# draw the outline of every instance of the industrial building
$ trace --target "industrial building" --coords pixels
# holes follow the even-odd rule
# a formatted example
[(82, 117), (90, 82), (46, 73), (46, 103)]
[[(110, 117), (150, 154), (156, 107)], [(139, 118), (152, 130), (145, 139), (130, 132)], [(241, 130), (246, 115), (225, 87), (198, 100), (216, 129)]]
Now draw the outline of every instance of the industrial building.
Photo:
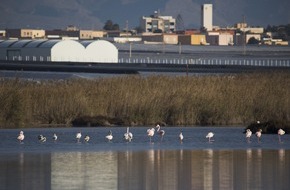
[(8, 40), (0, 41), (0, 60), (27, 61), (41, 61), (64, 62), (105, 62), (118, 63), (118, 49), (111, 43), (107, 41), (102, 40), (96, 41), (87, 41), (81, 42), (73, 40), (46, 40)]

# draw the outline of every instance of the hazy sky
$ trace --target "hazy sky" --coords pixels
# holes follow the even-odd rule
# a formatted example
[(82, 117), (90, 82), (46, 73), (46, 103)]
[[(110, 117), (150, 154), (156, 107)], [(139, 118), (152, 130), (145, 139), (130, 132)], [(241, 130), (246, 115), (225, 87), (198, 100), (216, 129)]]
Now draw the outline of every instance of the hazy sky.
[(243, 20), (243, 14), (247, 22), (252, 26), (261, 26), (285, 24), (290, 24), (290, 0), (214, 0), (210, 1), (202, 0), (1, 0), (0, 7), (0, 29), (11, 28), (42, 28), (46, 29), (59, 28), (64, 28), (68, 25), (75, 25), (82, 29), (102, 29), (106, 20), (110, 19), (115, 23), (119, 24), (121, 28), (125, 27), (127, 20), (130, 28), (138, 27), (140, 17), (144, 16), (148, 16), (156, 10), (160, 10), (160, 14), (176, 17), (179, 13), (182, 17), (186, 28), (200, 28), (200, 23), (201, 5), (205, 3), (213, 3), (213, 19), (214, 25), (218, 25), (223, 27), (228, 26), (233, 26), (234, 24)]

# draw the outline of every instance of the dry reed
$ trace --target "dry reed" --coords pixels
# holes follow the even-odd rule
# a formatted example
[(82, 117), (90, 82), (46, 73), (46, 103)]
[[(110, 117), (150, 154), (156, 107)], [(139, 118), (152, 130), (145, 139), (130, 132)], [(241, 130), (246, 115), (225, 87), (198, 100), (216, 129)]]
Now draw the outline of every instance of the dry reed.
[(247, 124), (256, 120), (265, 121), (274, 120), (289, 124), (290, 116), (290, 77), (289, 73), (262, 73), (227, 75), (193, 76), (186, 77), (154, 76), (146, 77), (138, 76), (128, 76), (89, 80), (48, 81), (36, 83), (18, 80), (0, 80), (0, 127), (15, 127), (45, 124), (62, 124), (69, 125), (77, 118), (88, 116), (94, 117), (99, 116), (124, 119), (128, 125), (149, 125), (157, 123), (165, 123), (171, 125), (213, 125), (236, 124)]

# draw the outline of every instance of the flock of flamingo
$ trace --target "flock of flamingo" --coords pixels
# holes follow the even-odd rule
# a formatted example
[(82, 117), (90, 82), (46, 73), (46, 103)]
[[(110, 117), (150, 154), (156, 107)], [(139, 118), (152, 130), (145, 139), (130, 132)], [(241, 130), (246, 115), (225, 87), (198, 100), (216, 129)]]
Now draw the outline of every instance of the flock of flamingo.
[[(149, 138), (151, 144), (151, 140), (155, 133), (155, 128), (157, 129), (157, 134), (159, 134), (161, 138), (161, 142), (162, 141), (165, 134), (165, 130), (162, 130), (160, 125), (158, 123), (154, 129), (154, 127), (148, 129), (147, 131), (147, 135)], [(129, 131), (129, 127), (127, 127), (127, 129), (126, 133), (124, 133), (123, 137), (125, 141), (130, 142), (131, 142), (133, 138), (133, 134)], [(249, 144), (251, 141), (252, 132), (249, 128), (246, 131), (246, 139)], [(23, 131), (20, 131), (20, 132), (17, 138), (21, 144), (24, 140), (25, 136)], [(285, 131), (283, 129), (279, 129), (278, 132), (278, 138), (280, 143), (282, 142), (281, 137), (281, 136), (285, 134)], [(209, 132), (206, 136), (207, 139), (210, 144), (213, 140), (212, 139), (214, 135), (214, 133), (213, 132)], [(262, 130), (260, 128), (255, 134), (258, 140), (258, 143), (260, 143), (260, 139), (262, 134)], [(113, 140), (113, 135), (111, 129), (108, 134), (105, 137), (109, 142)], [(46, 137), (42, 135), (38, 135), (38, 140), (41, 142), (46, 142)], [(79, 144), (82, 136), (81, 132), (77, 132), (79, 133), (76, 133), (76, 139)], [(181, 130), (178, 137), (181, 144), (183, 141), (184, 137)], [(84, 140), (84, 142), (88, 142), (91, 138), (87, 135), (85, 135)], [(57, 142), (58, 137), (54, 132), (52, 139)]]

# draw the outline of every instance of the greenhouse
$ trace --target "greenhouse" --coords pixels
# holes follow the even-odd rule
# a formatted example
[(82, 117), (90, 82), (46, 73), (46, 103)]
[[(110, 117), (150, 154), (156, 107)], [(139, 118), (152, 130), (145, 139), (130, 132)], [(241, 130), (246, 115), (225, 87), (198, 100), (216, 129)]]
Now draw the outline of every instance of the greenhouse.
[(118, 63), (118, 49), (111, 43), (107, 41), (102, 40), (96, 41), (86, 41), (64, 40), (5, 40), (0, 42), (0, 60), (21, 61), (42, 61), (65, 62), (105, 62)]
[(100, 40), (96, 41), (84, 41), (80, 42), (85, 48), (85, 62), (118, 62), (118, 49), (111, 43), (107, 41), (103, 40)]

